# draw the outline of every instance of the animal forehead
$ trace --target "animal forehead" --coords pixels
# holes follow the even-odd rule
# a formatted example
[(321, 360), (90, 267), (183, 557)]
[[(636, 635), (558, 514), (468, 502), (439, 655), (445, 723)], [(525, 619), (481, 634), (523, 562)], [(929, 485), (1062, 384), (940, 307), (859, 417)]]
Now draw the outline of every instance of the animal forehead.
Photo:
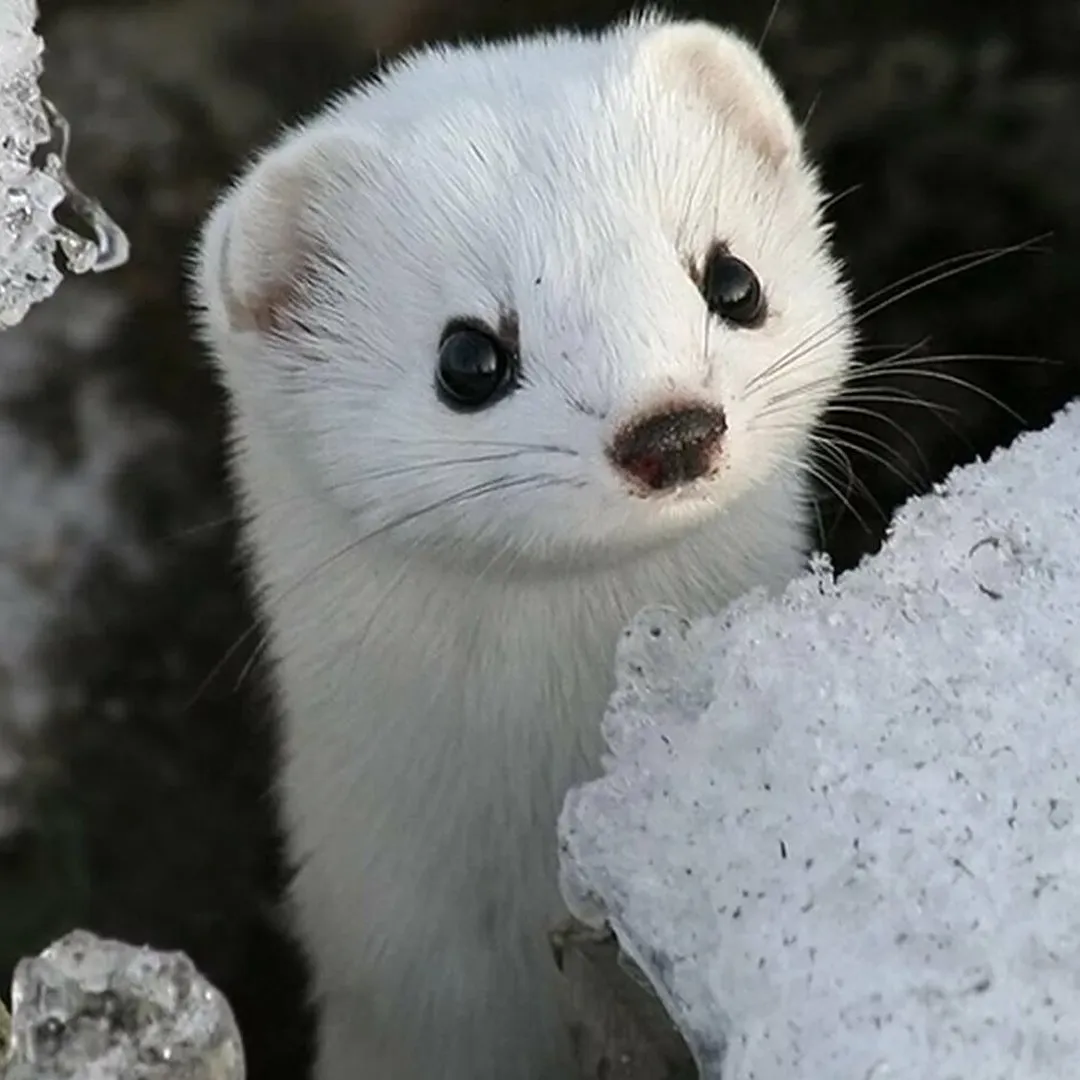
[(401, 176), (419, 200), (467, 202), (490, 217), (518, 214), (575, 224), (571, 218), (587, 210), (596, 226), (620, 210), (623, 216), (660, 217), (675, 228), (685, 228), (704, 212), (713, 218), (718, 204), (738, 199), (739, 179), (755, 175), (759, 185), (770, 186), (776, 179), (758, 168), (756, 153), (704, 109), (695, 109), (664, 95), (638, 103), (616, 100), (623, 95), (598, 91), (578, 93), (575, 100), (531, 101), (526, 109), (515, 110), (498, 101), (468, 97), (444, 101), (387, 134)]
[[(645, 26), (631, 26), (597, 37), (560, 34), (460, 49), (425, 49), (387, 69), (371, 88), (361, 107), (361, 116), (391, 136), (404, 131), (419, 135), (450, 132), (460, 148), (464, 135), (471, 134), (474, 147), (488, 134), (504, 143), (520, 149), (547, 150), (578, 155), (580, 165), (629, 148), (627, 143), (648, 133), (651, 139), (669, 144), (688, 137), (707, 146), (706, 131), (714, 135), (732, 113), (713, 97), (692, 91), (692, 81), (673, 77), (671, 66), (642, 58), (641, 40), (655, 29)], [(731, 82), (731, 93), (738, 92), (739, 83)]]

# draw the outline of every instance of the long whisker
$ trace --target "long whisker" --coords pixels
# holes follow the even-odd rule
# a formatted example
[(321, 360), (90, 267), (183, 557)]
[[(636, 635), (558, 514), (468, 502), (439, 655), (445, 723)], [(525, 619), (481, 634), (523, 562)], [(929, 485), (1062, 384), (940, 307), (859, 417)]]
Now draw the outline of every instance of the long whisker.
[[(820, 422), (820, 426), (827, 426), (831, 423), (830, 416), (835, 413), (845, 413), (864, 416), (876, 422), (883, 422), (909, 441), (914, 449), (921, 455), (921, 449), (916, 439), (899, 422), (885, 414), (857, 405), (850, 404), (845, 395), (830, 402)], [(934, 403), (925, 401), (913, 394), (899, 395), (895, 397), (866, 394), (862, 396), (854, 395), (854, 400), (872, 404), (876, 403), (897, 404), (919, 404), (931, 409), (939, 407)], [(794, 410), (794, 406), (789, 403), (786, 408), (774, 408), (768, 406), (757, 413), (749, 423), (748, 428), (753, 430), (761, 426), (759, 422)]]
[(444, 437), (424, 439), (418, 436), (406, 435), (397, 438), (389, 437), (384, 441), (390, 444), (412, 447), (433, 447), (441, 449), (460, 446), (475, 447), (486, 447), (513, 451), (557, 454), (576, 457), (580, 456), (578, 451), (572, 448), (555, 444), (464, 438), (457, 439)]
[[(845, 372), (843, 379), (845, 387), (876, 379), (886, 374), (905, 376), (922, 376), (934, 367), (960, 363), (991, 363), (1059, 365), (1064, 361), (1037, 355), (963, 352), (928, 354), (917, 357), (918, 350), (926, 345), (930, 338), (925, 338), (919, 343), (894, 351), (890, 355), (855, 363)], [(799, 384), (804, 390), (825, 386), (834, 381), (835, 377), (832, 373)], [(777, 372), (771, 380), (757, 386), (759, 393), (784, 372)], [(803, 357), (804, 363), (808, 368), (815, 363), (815, 359)]]
[[(834, 431), (858, 439), (863, 439), (895, 456), (899, 462), (903, 460), (896, 448), (886, 440), (869, 432), (835, 422), (827, 417), (820, 426), (820, 432), (827, 434)], [(871, 410), (865, 409), (852, 411), (870, 418), (886, 421), (890, 427), (908, 442), (924, 468), (929, 469), (929, 464), (917, 439), (903, 426), (886, 416), (876, 414)], [(926, 478), (913, 475), (910, 479), (921, 480)]]
[(756, 47), (757, 51), (761, 52), (768, 36), (772, 28), (780, 7), (782, 0), (773, 0), (772, 4), (764, 25), (758, 39)]
[[(835, 497), (863, 526), (867, 532), (873, 531), (851, 501), (849, 496), (821, 467), (813, 458), (799, 459), (780, 454), (775, 458), (779, 464), (791, 472), (804, 473)], [(831, 449), (838, 456), (844, 464), (848, 464), (838, 449), (825, 446), (821, 449)], [(854, 480), (854, 474), (847, 469), (848, 476)], [(824, 529), (821, 534), (825, 540)]]
[(976, 394), (983, 399), (1001, 409), (1020, 424), (1026, 423), (1024, 417), (1014, 409), (998, 397), (979, 385), (961, 377), (943, 371), (914, 369), (907, 374), (921, 378), (937, 380), (947, 384), (956, 386)]
[(963, 415), (963, 409), (925, 398), (914, 392), (896, 387), (890, 394), (878, 393), (868, 389), (854, 389), (844, 393), (828, 406), (825, 416), (838, 413), (863, 414), (874, 420), (883, 421), (887, 419), (886, 414), (872, 409), (864, 409), (863, 405), (891, 405), (923, 409), (931, 414), (959, 439), (970, 444), (965, 435), (958, 429), (953, 420)]
[[(355, 483), (359, 484), (371, 479), (382, 479), (399, 475), (450, 467), (456, 464), (472, 464), (490, 462), (519, 457), (532, 453), (580, 457), (579, 452), (572, 448), (553, 444), (508, 442), (497, 440), (471, 439), (444, 439), (401, 438), (387, 440), (414, 448), (432, 446), (439, 449), (458, 446), (479, 447), (490, 447), (504, 449), (509, 453), (436, 459), (397, 468), (357, 474)], [(234, 511), (226, 515), (177, 530), (162, 538), (167, 541), (177, 541), (205, 532), (215, 530), (238, 521), (241, 515)], [(337, 491), (348, 490), (348, 484), (331, 490)]]
[[(859, 486), (867, 497), (873, 501), (873, 494), (857, 474), (844, 450), (856, 452), (881, 465), (906, 485), (919, 482), (922, 478), (916, 473), (906, 474), (901, 468), (904, 464), (903, 458), (894, 447), (878, 437), (839, 425), (824, 425), (807, 436), (811, 444), (817, 451), (830, 451), (842, 460), (846, 474), (851, 486)], [(896, 460), (896, 464), (877, 451), (840, 435), (849, 435), (857, 439), (864, 438), (867, 442), (876, 444)], [(794, 425), (766, 425), (765, 430), (792, 430)]]
[[(852, 440), (838, 437), (833, 435), (816, 434), (811, 441), (822, 439), (833, 445), (848, 451), (858, 453), (882, 466), (904, 485), (909, 485), (921, 479), (916, 475), (908, 475), (899, 465), (895, 464), (884, 455), (869, 447), (860, 445)], [(901, 460), (893, 447), (887, 447), (898, 460)]]
[(392, 468), (359, 472), (346, 484), (335, 485), (329, 488), (332, 494), (350, 490), (354, 487), (370, 481), (403, 476), (419, 472), (423, 473), (469, 465), (509, 460), (540, 452), (532, 450), (517, 450), (503, 453), (426, 460)]
[[(842, 201), (851, 195), (861, 190), (864, 185), (861, 183), (856, 183), (851, 185), (847, 188), (835, 193), (823, 201), (820, 207), (819, 213), (826, 215)], [(809, 112), (804, 122), (804, 127), (808, 124), (810, 116)], [(814, 105), (816, 105), (817, 97), (815, 97)]]
[(920, 356), (914, 361), (910, 360), (914, 349), (905, 349), (894, 354), (861, 364), (852, 374), (861, 378), (863, 372), (874, 373), (896, 369), (904, 370), (906, 364), (908, 370), (921, 371), (928, 365), (937, 365), (964, 362), (996, 362), (1012, 364), (1022, 364), (1053, 365), (1061, 362), (1048, 357), (1038, 355), (974, 352), (933, 353)]
[(202, 533), (215, 531), (238, 521), (240, 516), (236, 511), (226, 515), (196, 524), (172, 531), (162, 537), (161, 540), (168, 543), (184, 540)]
[[(415, 510), (410, 511), (365, 532), (307, 571), (268, 601), (276, 606), (337, 561), (356, 551), (362, 544), (414, 522), (431, 513), (453, 506), (514, 488), (529, 487), (536, 489), (568, 483), (562, 478), (542, 474), (538, 476), (514, 477), (503, 476), (479, 483), (433, 501)], [(186, 707), (191, 708), (217, 675), (236, 652), (261, 626), (257, 619), (233, 644), (201, 683)], [(265, 607), (268, 602), (264, 597), (261, 601)]]
[(809, 105), (802, 119), (801, 124), (803, 131), (808, 131), (821, 99), (821, 91), (818, 91), (814, 96)]
[(809, 334), (797, 345), (753, 377), (747, 384), (747, 393), (780, 371), (801, 359), (809, 351), (824, 346), (845, 330), (849, 314), (855, 327), (886, 308), (930, 287), (959, 274), (968, 272), (1012, 254), (1031, 249), (1042, 237), (1010, 246), (949, 257), (920, 270), (907, 275), (880, 289), (853, 305), (850, 311), (835, 315)]
[[(844, 374), (845, 384), (859, 379), (862, 371), (887, 362), (900, 362), (909, 358), (928, 343), (929, 338), (925, 338), (918, 342), (895, 349), (889, 356), (867, 361), (858, 361), (852, 364)], [(772, 365), (772, 370), (767, 369), (748, 383), (748, 392), (756, 388), (759, 392), (767, 390), (770, 384), (785, 374), (790, 364), (786, 362), (780, 366)], [(809, 349), (804, 350), (790, 361), (801, 360), (805, 368), (810, 369), (816, 364), (830, 359), (823, 347), (829, 343), (829, 338)], [(808, 388), (820, 386), (834, 381), (835, 375), (831, 372), (819, 378), (800, 384)], [(822, 350), (815, 358), (815, 349)], [(865, 347), (861, 347), (859, 353), (863, 352)], [(799, 347), (792, 351), (797, 352)]]
[[(833, 411), (856, 411), (851, 403), (907, 406), (915, 405), (936, 413), (962, 414), (959, 408), (924, 398), (913, 391), (900, 387), (887, 386), (881, 389), (871, 386), (843, 387), (827, 405), (826, 413)], [(785, 394), (783, 398), (771, 399), (766, 406), (756, 412), (755, 416), (762, 419), (792, 411), (799, 405), (801, 394)], [(815, 386), (806, 386), (802, 392), (816, 396)]]
[(930, 411), (960, 415), (963, 411), (957, 407), (925, 398), (914, 391), (901, 386), (886, 385), (882, 387), (871, 384), (842, 387), (839, 393), (828, 404), (828, 409), (837, 408), (856, 402), (867, 404), (898, 405), (917, 405)]
[[(813, 435), (810, 440), (815, 461), (820, 460), (822, 454), (828, 454), (831, 462), (839, 464), (842, 468), (847, 485), (847, 493), (859, 489), (883, 522), (887, 520), (887, 515), (871, 490), (855, 470), (849, 456), (837, 440), (824, 438), (819, 435)], [(845, 498), (842, 502), (866, 529), (868, 524), (862, 519), (849, 499)]]
[[(975, 393), (990, 397), (992, 401), (1019, 421), (1024, 421), (1005, 404), (974, 383), (955, 375), (934, 370), (935, 366), (951, 363), (996, 361), (1022, 363), (1053, 362), (1041, 357), (970, 353), (937, 354), (911, 361), (909, 354), (910, 350), (904, 350), (899, 354), (856, 367), (846, 374), (843, 385), (834, 401), (854, 399), (856, 394), (867, 388), (860, 385), (871, 380), (880, 380), (884, 374), (905, 377), (935, 379), (958, 384)], [(792, 398), (798, 398), (830, 384), (834, 380), (832, 375), (805, 382), (770, 397), (765, 409)], [(884, 382), (880, 389), (893, 393), (911, 393)]]
[[(896, 450), (878, 437), (868, 432), (837, 424), (834, 417), (844, 414), (865, 416), (871, 420), (885, 424), (907, 439), (928, 473), (930, 467), (919, 443), (904, 426), (886, 414), (864, 406), (877, 404), (898, 405), (925, 408), (939, 417), (959, 439), (965, 438), (942, 414), (959, 414), (961, 410), (940, 403), (929, 401), (912, 392), (900, 388), (887, 393), (876, 392), (871, 388), (846, 388), (828, 406), (819, 423), (820, 430), (825, 431), (834, 428), (887, 448), (899, 458)], [(796, 409), (798, 404), (797, 400), (770, 404), (756, 414), (751, 424), (752, 428), (773, 426), (765, 422)]]

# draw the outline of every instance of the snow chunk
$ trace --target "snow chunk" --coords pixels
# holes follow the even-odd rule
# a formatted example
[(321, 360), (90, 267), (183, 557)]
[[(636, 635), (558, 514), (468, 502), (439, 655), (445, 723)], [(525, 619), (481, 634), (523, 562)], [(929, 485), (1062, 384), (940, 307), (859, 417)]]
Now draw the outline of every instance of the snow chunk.
[(1056, 1080), (1075, 1075), (1080, 1054), (1080, 424), (1080, 404), (986, 462), (958, 470), (938, 491), (903, 508), (884, 551), (834, 582), (821, 564), (776, 599), (751, 594), (719, 618), (688, 625), (671, 612), (643, 612), (621, 642), (617, 689), (603, 725), (610, 753), (604, 777), (569, 794), (560, 825), (564, 893), (575, 915), (594, 924), (608, 918), (628, 955), (644, 969), (695, 1052), (703, 1080)]
[[(128, 239), (97, 202), (78, 190), (67, 175), (66, 164), (69, 131), (66, 123), (39, 91), (38, 82), (41, 71), (42, 40), (33, 32), (36, 15), (35, 0), (1, 0), (0, 5), (0, 329), (19, 323), (33, 305), (52, 295), (63, 277), (55, 259), (58, 248), (70, 272), (103, 271), (122, 265), (128, 258)], [(56, 222), (54, 214), (64, 202), (83, 220), (93, 234), (90, 238)]]
[(245, 1065), (239, 1032), (230, 1006), (217, 989), (204, 979), (184, 953), (154, 951), (100, 938), (86, 931), (73, 931), (37, 956), (19, 962), (13, 982), (9, 1055), (0, 1055), (0, 1076), (5, 1080), (244, 1080)]

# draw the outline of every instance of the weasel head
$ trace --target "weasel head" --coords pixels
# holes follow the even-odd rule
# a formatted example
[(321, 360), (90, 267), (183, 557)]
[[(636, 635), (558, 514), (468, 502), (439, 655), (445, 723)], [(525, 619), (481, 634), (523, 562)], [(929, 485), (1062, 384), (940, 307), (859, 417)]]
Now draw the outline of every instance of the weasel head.
[(755, 51), (741, 39), (706, 23), (668, 22), (651, 16), (620, 24), (597, 36), (562, 34), (478, 47), (427, 50), (409, 56), (264, 152), (222, 198), (203, 232), (195, 276), (202, 326), (241, 416), (238, 435), (257, 428), (297, 464), (297, 475), (355, 525), (357, 536), (419, 554), (512, 566), (619, 560), (662, 546), (719, 517), (762, 486), (804, 469), (811, 430), (847, 370), (853, 334), (848, 299), (821, 217), (821, 192), (784, 96)]

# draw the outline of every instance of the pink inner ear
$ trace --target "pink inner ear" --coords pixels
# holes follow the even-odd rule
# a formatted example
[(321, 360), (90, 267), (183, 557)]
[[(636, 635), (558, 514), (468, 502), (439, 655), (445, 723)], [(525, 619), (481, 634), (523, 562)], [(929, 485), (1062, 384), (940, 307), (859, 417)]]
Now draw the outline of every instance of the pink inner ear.
[[(224, 269), (221, 275), (224, 303), (230, 325), (236, 332), (280, 333), (287, 329), (302, 306), (306, 283), (312, 279), (316, 259), (309, 242), (303, 238), (298, 230), (289, 230), (292, 234), (283, 258), (271, 260), (272, 265), (263, 267), (238, 289), (234, 280)], [(223, 264), (228, 265), (231, 236), (226, 235), (221, 254)]]
[(365, 155), (373, 152), (353, 133), (334, 129), (316, 131), (274, 149), (235, 187), (221, 211), (223, 219), (218, 281), (225, 316), (234, 333), (282, 334), (297, 329), (309, 305), (312, 289), (320, 289), (339, 264), (337, 253), (340, 209), (362, 198), (368, 181)]
[[(224, 301), (230, 325), (234, 331), (268, 333), (279, 332), (284, 328), (288, 311), (295, 306), (295, 285), (288, 279), (278, 282), (267, 282), (265, 288), (240, 295), (234, 290), (228, 276), (222, 274)], [(227, 257), (229, 240), (226, 239), (222, 256), (223, 262)]]
[(306, 287), (316, 275), (320, 261), (317, 241), (302, 225), (300, 219), (314, 195), (310, 178), (299, 170), (283, 170), (238, 202), (234, 218), (224, 236), (220, 254), (220, 277), (224, 305), (231, 328), (236, 332), (281, 333), (295, 320), (305, 300)]
[(717, 28), (707, 24), (680, 24), (659, 30), (651, 44), (668, 79), (709, 104), (733, 125), (763, 162), (778, 170), (798, 149), (798, 134), (782, 92), (760, 60), (741, 40), (733, 39)]

